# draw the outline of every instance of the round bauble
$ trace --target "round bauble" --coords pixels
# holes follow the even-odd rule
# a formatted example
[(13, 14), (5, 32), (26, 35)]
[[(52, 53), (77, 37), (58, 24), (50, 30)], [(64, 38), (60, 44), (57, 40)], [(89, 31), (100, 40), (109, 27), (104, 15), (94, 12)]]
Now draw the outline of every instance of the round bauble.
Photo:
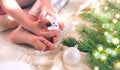
[(65, 50), (63, 54), (63, 61), (67, 64), (72, 65), (77, 64), (80, 60), (81, 57), (80, 52), (77, 48), (73, 47), (72, 47), (65, 49)]

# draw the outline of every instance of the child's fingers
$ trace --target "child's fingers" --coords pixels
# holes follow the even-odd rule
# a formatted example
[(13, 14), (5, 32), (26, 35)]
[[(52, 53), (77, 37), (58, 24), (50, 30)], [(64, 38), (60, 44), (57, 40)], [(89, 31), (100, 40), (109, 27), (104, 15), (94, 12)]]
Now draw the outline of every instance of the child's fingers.
[(49, 49), (52, 50), (54, 49), (54, 45), (49, 41), (43, 37), (39, 37), (42, 42), (47, 46), (48, 46)]
[(63, 30), (65, 27), (63, 22), (59, 23), (60, 30)]
[(52, 42), (54, 43), (58, 41), (60, 36), (60, 33), (57, 33), (53, 38)]

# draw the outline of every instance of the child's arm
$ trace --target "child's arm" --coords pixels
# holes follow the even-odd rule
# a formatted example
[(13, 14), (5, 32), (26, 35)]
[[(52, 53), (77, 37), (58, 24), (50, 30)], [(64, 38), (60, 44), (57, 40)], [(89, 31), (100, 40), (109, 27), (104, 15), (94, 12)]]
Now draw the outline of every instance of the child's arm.
[(38, 24), (35, 24), (35, 22), (31, 21), (26, 13), (24, 12), (16, 1), (17, 0), (0, 0), (0, 4), (5, 11), (10, 15), (20, 24), (26, 29), (36, 34), (36, 35), (40, 35), (41, 34), (39, 30), (41, 29), (39, 27)]
[(4, 10), (14, 18), (22, 24), (23, 24), (24, 21), (24, 24), (31, 23), (29, 19), (25, 17), (27, 17), (27, 16), (23, 11), (16, 1), (17, 0), (0, 0), (0, 3)]

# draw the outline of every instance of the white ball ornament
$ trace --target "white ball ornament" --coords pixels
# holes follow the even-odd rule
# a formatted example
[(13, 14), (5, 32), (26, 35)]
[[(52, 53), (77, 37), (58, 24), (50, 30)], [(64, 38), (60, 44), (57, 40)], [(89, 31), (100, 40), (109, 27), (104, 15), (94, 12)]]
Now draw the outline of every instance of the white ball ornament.
[(63, 60), (66, 64), (73, 65), (77, 64), (80, 60), (81, 57), (80, 52), (76, 47), (68, 47), (70, 48), (66, 48), (63, 54)]

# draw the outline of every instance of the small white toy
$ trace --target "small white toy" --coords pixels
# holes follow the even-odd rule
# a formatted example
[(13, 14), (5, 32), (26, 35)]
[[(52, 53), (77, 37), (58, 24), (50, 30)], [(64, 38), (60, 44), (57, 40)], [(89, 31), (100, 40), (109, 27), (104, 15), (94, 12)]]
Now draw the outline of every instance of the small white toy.
[(57, 20), (51, 19), (53, 18), (49, 15), (48, 14), (45, 18), (51, 22), (46, 23), (48, 24), (47, 25), (48, 30), (59, 30), (59, 22)]

